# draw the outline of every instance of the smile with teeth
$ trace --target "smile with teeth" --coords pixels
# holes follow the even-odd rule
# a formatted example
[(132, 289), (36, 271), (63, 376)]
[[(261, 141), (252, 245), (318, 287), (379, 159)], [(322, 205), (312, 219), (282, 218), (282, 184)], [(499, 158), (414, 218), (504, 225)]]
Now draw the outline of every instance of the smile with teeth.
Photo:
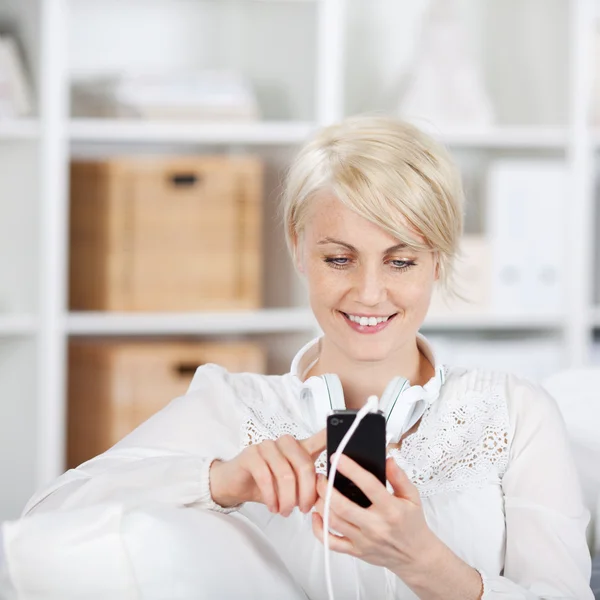
[(344, 313), (349, 320), (362, 326), (375, 326), (380, 323), (384, 322), (391, 318), (393, 315), (388, 316), (384, 317), (378, 317), (370, 316), (372, 317), (361, 316), (357, 316), (345, 313)]

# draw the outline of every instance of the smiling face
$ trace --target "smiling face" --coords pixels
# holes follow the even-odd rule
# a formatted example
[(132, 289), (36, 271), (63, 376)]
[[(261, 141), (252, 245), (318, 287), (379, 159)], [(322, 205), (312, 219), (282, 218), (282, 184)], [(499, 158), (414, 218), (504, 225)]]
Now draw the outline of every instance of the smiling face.
[(386, 231), (362, 217), (343, 204), (332, 193), (320, 192), (313, 196), (296, 254), (299, 269), (305, 276), (308, 284), (311, 307), (325, 335), (325, 339), (336, 348), (337, 352), (353, 361), (378, 361), (395, 360), (408, 347), (414, 347), (417, 333), (427, 313), (438, 269), (435, 254), (430, 251), (409, 249)]

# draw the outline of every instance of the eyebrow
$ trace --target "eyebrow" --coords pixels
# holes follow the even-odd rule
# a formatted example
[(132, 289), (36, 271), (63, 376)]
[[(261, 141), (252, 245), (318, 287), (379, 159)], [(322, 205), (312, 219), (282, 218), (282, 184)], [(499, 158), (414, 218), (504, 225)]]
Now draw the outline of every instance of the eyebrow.
[[(358, 250), (352, 245), (342, 241), (333, 238), (327, 237), (319, 241), (318, 245), (336, 244), (344, 247), (353, 252), (358, 253)], [(393, 253), (397, 251), (402, 250), (407, 248), (407, 244), (401, 243), (388, 248), (384, 252), (384, 254), (388, 254)]]

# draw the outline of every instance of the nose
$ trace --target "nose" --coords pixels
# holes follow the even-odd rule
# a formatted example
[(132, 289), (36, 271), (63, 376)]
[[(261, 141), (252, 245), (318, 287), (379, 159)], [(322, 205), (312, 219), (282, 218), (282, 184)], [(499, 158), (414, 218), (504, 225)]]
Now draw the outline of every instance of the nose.
[(357, 300), (362, 304), (366, 306), (375, 306), (384, 302), (387, 298), (387, 291), (384, 274), (379, 269), (374, 266), (368, 266), (366, 265), (358, 270), (355, 287), (357, 295)]

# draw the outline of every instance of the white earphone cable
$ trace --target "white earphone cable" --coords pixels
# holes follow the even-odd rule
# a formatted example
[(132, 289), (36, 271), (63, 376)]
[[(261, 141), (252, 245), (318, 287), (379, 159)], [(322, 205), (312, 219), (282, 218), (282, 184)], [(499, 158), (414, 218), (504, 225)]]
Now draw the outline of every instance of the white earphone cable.
[(329, 474), (324, 507), (324, 559), (327, 590), (329, 600), (335, 600), (332, 583), (330, 562), (329, 535), (330, 506), (335, 477), (340, 458), (343, 452), (362, 420), (368, 413), (377, 411), (378, 407), (378, 398), (375, 396), (370, 396), (365, 404), (358, 412), (354, 421), (342, 439), (335, 453), (335, 457), (332, 462)]

